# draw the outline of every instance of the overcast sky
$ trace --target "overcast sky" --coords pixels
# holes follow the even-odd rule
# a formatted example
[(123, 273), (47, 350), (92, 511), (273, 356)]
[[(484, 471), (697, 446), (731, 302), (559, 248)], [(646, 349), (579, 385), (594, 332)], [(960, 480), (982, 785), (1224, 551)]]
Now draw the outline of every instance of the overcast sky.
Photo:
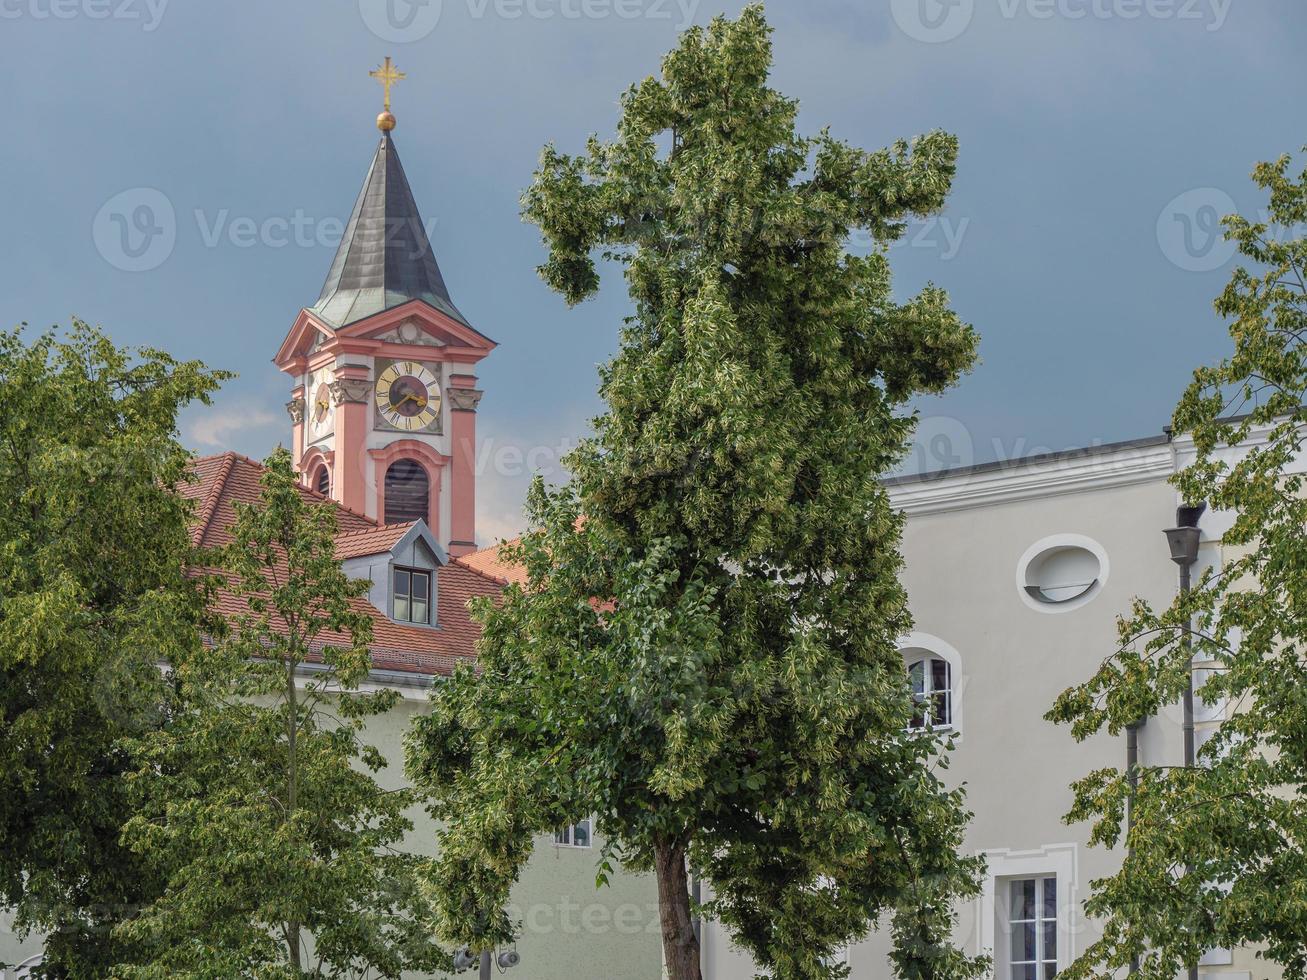
[[(7, 325), (65, 323), (74, 314), (101, 325), (121, 343), (156, 345), (239, 372), (212, 410), (187, 415), (183, 435), (198, 452), (234, 449), (259, 458), (289, 436), (286, 382), (269, 361), (300, 307), (314, 303), (375, 145), (379, 90), (366, 73), (389, 53), (409, 78), (395, 89), (396, 141), (455, 303), (500, 346), (482, 365), (480, 529), (484, 538), (516, 530), (529, 464), (549, 471), (597, 410), (595, 365), (610, 356), (627, 304), (621, 278), (610, 274), (601, 297), (572, 312), (536, 279), (540, 239), (519, 217), (518, 197), (546, 140), (575, 151), (589, 132), (611, 133), (620, 91), (655, 69), (681, 27), (741, 8), (737, 0), (375, 0), (0, 0), (0, 314)], [(1215, 217), (1233, 208), (1254, 215), (1266, 205), (1246, 177), (1254, 164), (1307, 144), (1307, 4), (1293, 0), (771, 0), (778, 88), (801, 101), (801, 122), (871, 149), (937, 127), (959, 134), (962, 150), (956, 189), (942, 218), (916, 228), (894, 252), (900, 295), (934, 279), (982, 334), (982, 365), (948, 396), (924, 402), (919, 464), (965, 463), (1158, 433), (1193, 366), (1221, 355), (1228, 338), (1210, 305), (1231, 271), (1230, 253), (1213, 235)]]

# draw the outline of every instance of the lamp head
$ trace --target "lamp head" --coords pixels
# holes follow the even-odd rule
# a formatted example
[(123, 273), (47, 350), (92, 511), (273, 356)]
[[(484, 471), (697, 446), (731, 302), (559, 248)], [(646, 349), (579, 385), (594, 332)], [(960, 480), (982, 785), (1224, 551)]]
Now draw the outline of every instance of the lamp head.
[(1196, 563), (1201, 534), (1198, 524), (1207, 507), (1205, 501), (1192, 505), (1187, 504), (1177, 508), (1177, 527), (1165, 531), (1172, 559), (1177, 565), (1186, 566)]
[(1191, 565), (1197, 560), (1201, 531), (1196, 527), (1177, 527), (1165, 531), (1173, 562), (1180, 566)]
[(458, 950), (454, 955), (453, 962), (453, 971), (459, 972), (476, 967), (479, 963), (479, 957), (474, 955), (468, 948)]

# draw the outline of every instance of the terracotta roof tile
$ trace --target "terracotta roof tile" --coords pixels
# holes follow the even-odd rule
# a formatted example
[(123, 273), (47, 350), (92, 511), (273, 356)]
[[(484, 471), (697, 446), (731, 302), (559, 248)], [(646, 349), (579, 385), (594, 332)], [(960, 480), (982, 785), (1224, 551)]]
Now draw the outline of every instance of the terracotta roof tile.
[(526, 571), (522, 566), (505, 561), (502, 556), (502, 549), (517, 544), (520, 538), (516, 538), (460, 557), (457, 561), (486, 576), (504, 584), (524, 584), (527, 580)]
[(342, 560), (387, 552), (411, 530), (416, 522), (408, 522), (401, 524), (397, 524), (339, 534), (336, 539), (336, 557)]

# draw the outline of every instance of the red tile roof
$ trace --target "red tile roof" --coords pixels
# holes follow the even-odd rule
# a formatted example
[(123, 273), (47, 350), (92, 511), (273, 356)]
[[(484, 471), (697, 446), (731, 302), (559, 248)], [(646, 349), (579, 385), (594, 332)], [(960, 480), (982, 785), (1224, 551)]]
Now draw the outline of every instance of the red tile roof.
[(502, 558), (503, 549), (517, 544), (520, 538), (516, 538), (460, 557), (459, 561), (473, 569), (503, 584), (525, 584), (527, 578), (525, 569), (519, 565), (509, 563)]
[[(502, 592), (503, 580), (465, 563), (465, 558), (454, 558), (437, 572), (437, 628), (420, 628), (396, 623), (362, 598), (357, 605), (372, 618), (374, 668), (425, 675), (450, 673), (460, 660), (474, 659), (480, 630), (467, 611), (468, 600), (481, 596), (496, 597)], [(183, 495), (199, 501), (193, 537), (194, 543), (217, 547), (231, 540), (230, 529), (235, 519), (234, 502), (254, 503), (259, 500), (262, 464), (234, 453), (196, 459), (193, 464), (194, 480), (182, 488)], [(412, 523), (388, 526), (342, 506), (307, 488), (300, 488), (305, 498), (335, 507), (340, 530), (337, 540), (337, 558), (357, 557), (387, 551), (412, 528)], [(242, 612), (243, 602), (228, 593), (218, 596), (218, 608), (228, 616)], [(343, 636), (323, 636), (327, 643), (343, 642)]]
[(412, 528), (416, 522), (403, 523), (343, 533), (339, 534), (336, 539), (336, 557), (341, 560), (378, 554), (390, 551)]

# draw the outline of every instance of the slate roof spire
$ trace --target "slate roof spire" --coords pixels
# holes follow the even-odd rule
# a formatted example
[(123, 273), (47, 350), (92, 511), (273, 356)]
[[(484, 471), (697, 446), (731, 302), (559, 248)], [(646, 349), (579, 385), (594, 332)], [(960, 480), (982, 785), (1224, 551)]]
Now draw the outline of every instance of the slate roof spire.
[(311, 311), (336, 329), (414, 300), (421, 300), (460, 323), (471, 326), (453, 304), (434, 255), (423, 222), (391, 136), (394, 120), (387, 110), (378, 120), (381, 139), (321, 292)]

